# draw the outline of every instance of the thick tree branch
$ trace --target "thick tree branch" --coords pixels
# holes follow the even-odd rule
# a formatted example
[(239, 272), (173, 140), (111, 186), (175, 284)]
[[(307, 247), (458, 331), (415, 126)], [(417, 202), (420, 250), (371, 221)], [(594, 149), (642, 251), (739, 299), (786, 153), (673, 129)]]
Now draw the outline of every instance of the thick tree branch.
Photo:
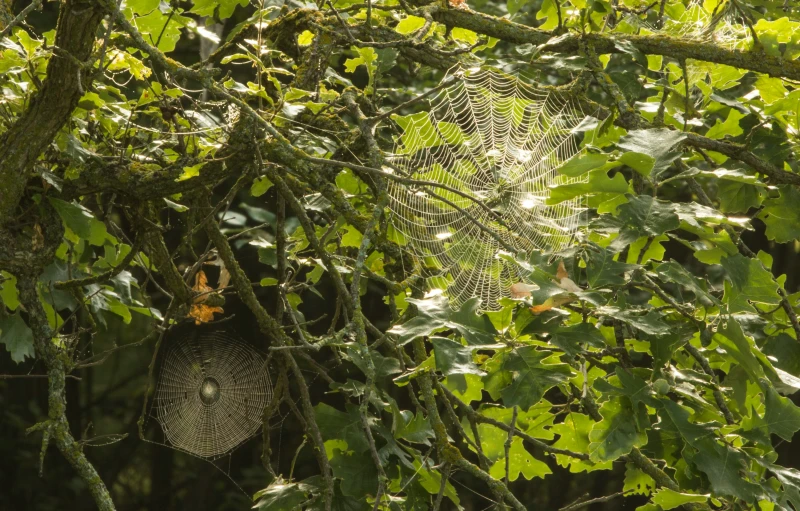
[(85, 73), (80, 63), (88, 59), (94, 44), (96, 33), (104, 13), (96, 2), (81, 0), (68, 0), (62, 4), (56, 31), (55, 45), (72, 58), (53, 55), (48, 64), (46, 77), (39, 92), (34, 96), (29, 107), (0, 139), (0, 225), (6, 223), (11, 217), (23, 195), (30, 172), (36, 159), (51, 143), (56, 134), (68, 120), (91, 77), (89, 73)]
[[(290, 340), (283, 331), (280, 325), (266, 310), (259, 301), (244, 271), (239, 264), (226, 237), (220, 230), (216, 222), (206, 222), (206, 231), (231, 275), (231, 281), (242, 301), (255, 316), (262, 333), (267, 336), (280, 347), (286, 345)], [(300, 390), (304, 417), (309, 434), (314, 444), (314, 453), (320, 468), (325, 485), (323, 492), (325, 507), (326, 511), (330, 511), (333, 497), (333, 482), (331, 468), (326, 455), (323, 438), (315, 419), (315, 414), (308, 387), (300, 368), (289, 350), (282, 350), (282, 355), (294, 374), (296, 382)]]
[[(726, 65), (767, 74), (769, 76), (800, 80), (800, 61), (788, 60), (756, 51), (731, 50), (716, 44), (688, 39), (683, 39), (662, 35), (650, 35), (646, 36), (623, 34), (586, 33), (566, 35), (547, 45), (547, 52), (573, 53), (578, 52), (582, 38), (587, 44), (592, 44), (598, 54), (620, 53), (618, 42), (630, 43), (645, 54), (660, 55), (675, 59), (690, 59)], [(516, 44), (530, 43), (536, 45), (542, 45), (559, 35), (553, 32), (543, 31), (489, 15), (462, 9), (439, 9), (433, 15), (435, 20), (450, 27), (460, 27)]]

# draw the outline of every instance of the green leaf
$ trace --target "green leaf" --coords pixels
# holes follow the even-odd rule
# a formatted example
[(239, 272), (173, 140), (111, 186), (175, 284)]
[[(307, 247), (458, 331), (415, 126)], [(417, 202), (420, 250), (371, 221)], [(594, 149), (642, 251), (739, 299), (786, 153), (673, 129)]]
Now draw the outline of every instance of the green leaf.
[(527, 411), (530, 407), (539, 402), (547, 390), (571, 377), (572, 372), (568, 364), (556, 363), (542, 363), (553, 354), (546, 352), (542, 352), (531, 346), (525, 346), (506, 353), (502, 365), (502, 370), (513, 372), (513, 381), (502, 392), (502, 399), (507, 407), (519, 406), (523, 411)]
[(125, 6), (131, 9), (133, 13), (143, 15), (149, 13), (159, 6), (160, 0), (131, 0), (126, 2)]
[(779, 186), (780, 194), (779, 198), (764, 200), (764, 207), (757, 216), (766, 224), (766, 234), (768, 238), (779, 243), (786, 243), (800, 238), (800, 193), (795, 186), (789, 185)]
[(715, 125), (709, 129), (706, 135), (708, 138), (719, 139), (729, 136), (734, 137), (742, 134), (743, 130), (740, 126), (739, 121), (747, 115), (734, 108), (730, 108), (728, 116), (724, 122), (717, 120)]
[(672, 330), (669, 324), (662, 321), (661, 316), (658, 312), (650, 310), (645, 314), (641, 314), (635, 311), (622, 309), (610, 306), (604, 306), (597, 309), (598, 314), (606, 315), (624, 322), (647, 334), (656, 336), (669, 334)]
[(458, 374), (468, 374), (483, 375), (485, 373), (479, 369), (472, 359), (472, 349), (449, 339), (438, 337), (432, 337), (431, 341), (433, 345), (437, 369), (445, 375)]
[(440, 295), (431, 298), (422, 300), (409, 298), (407, 301), (417, 307), (420, 314), (403, 324), (394, 325), (388, 332), (399, 336), (399, 344), (403, 345), (418, 337), (426, 336), (449, 329), (453, 329), (459, 332), (469, 345), (479, 345), (492, 344), (497, 331), (487, 316), (477, 313), (479, 305), (479, 298), (468, 299), (457, 312), (451, 310), (446, 297)]
[[(418, 479), (420, 484), (430, 495), (437, 495), (441, 486), (442, 477), (439, 471), (430, 469), (428, 463), (425, 466), (416, 459), (414, 461), (414, 474)], [(444, 494), (459, 508), (460, 500), (456, 491), (451, 483), (448, 480), (445, 484), (445, 490)]]
[(705, 502), (709, 499), (710, 495), (705, 495), (689, 493), (683, 493), (677, 492), (668, 488), (662, 488), (653, 494), (652, 501), (665, 510), (669, 510), (688, 503), (698, 503)]
[(483, 314), (479, 314), (478, 310), (480, 306), (480, 299), (475, 297), (466, 301), (458, 310), (454, 311), (450, 314), (450, 319), (448, 326), (458, 331), (467, 342), (468, 345), (478, 345), (493, 344), (498, 332), (487, 315)]
[(643, 236), (657, 236), (676, 229), (680, 228), (680, 221), (672, 203), (665, 201), (658, 200), (648, 195), (640, 195), (638, 196), (628, 196), (628, 203), (620, 205), (617, 210), (617, 221), (620, 226), (620, 234), (612, 243), (611, 248), (616, 251)]
[[(313, 41), (315, 34), (308, 30), (304, 30), (298, 37), (298, 44), (301, 46), (309, 46)], [(284, 99), (287, 101), (291, 101), (291, 99)]]
[(77, 204), (68, 202), (52, 197), (47, 198), (62, 219), (65, 225), (77, 235), (81, 238), (88, 240), (91, 236), (91, 223), (94, 218), (88, 210)]
[(19, 313), (5, 317), (6, 318), (0, 319), (0, 343), (5, 344), (6, 349), (10, 354), (12, 359), (17, 363), (21, 363), (28, 357), (34, 358), (33, 333), (24, 321)]
[(747, 372), (753, 383), (757, 383), (765, 376), (763, 368), (754, 354), (758, 349), (752, 340), (744, 334), (740, 325), (733, 317), (729, 317), (720, 326), (713, 338), (720, 346), (727, 353), (735, 359), (739, 366)]
[(569, 177), (578, 177), (593, 169), (603, 166), (607, 162), (608, 156), (604, 154), (588, 153), (589, 154), (577, 155), (573, 157), (560, 167), (557, 169), (560, 173)]
[(610, 250), (594, 246), (590, 246), (590, 250), (587, 250), (586, 270), (588, 283), (590, 288), (594, 289), (609, 285), (621, 285), (626, 282), (622, 274), (635, 268), (637, 266), (619, 262), (614, 260), (616, 254)]
[[(417, 413), (412, 419), (398, 427), (395, 433), (395, 437), (399, 439), (404, 439), (416, 443), (430, 445), (430, 440), (436, 437), (428, 419)], [(401, 412), (405, 415), (412, 415), (408, 410)]]
[(785, 97), (788, 91), (780, 78), (774, 78), (764, 75), (760, 75), (754, 84), (765, 104), (769, 105)]
[(169, 14), (162, 13), (159, 9), (153, 9), (150, 13), (145, 16), (136, 17), (134, 21), (136, 28), (145, 36), (145, 40), (147, 40), (153, 44), (158, 41), (157, 48), (166, 53), (173, 51), (181, 37), (181, 29), (193, 20), (175, 13)]
[(187, 166), (183, 167), (183, 172), (179, 177), (174, 180), (178, 182), (183, 181), (199, 176), (200, 170), (205, 164), (205, 162), (191, 166)]
[(458, 27), (453, 27), (451, 33), (451, 37), (456, 41), (461, 41), (466, 43), (472, 45), (476, 44), (478, 40), (478, 36), (476, 32), (464, 28)]
[(594, 194), (603, 194), (604, 200), (607, 200), (613, 197), (624, 193), (628, 191), (628, 184), (623, 175), (619, 173), (615, 174), (613, 178), (609, 178), (606, 171), (601, 168), (589, 171), (589, 175), (588, 182), (580, 183), (565, 184), (556, 186), (551, 189), (550, 197), (545, 201), (549, 205), (554, 205), (581, 195)]
[(640, 470), (632, 463), (627, 463), (623, 487), (623, 492), (628, 492), (632, 494), (649, 495), (652, 490), (656, 488), (656, 484), (652, 477)]
[(594, 425), (589, 435), (591, 442), (588, 453), (593, 461), (611, 461), (629, 453), (635, 447), (641, 446), (647, 443), (647, 435), (637, 430), (635, 417), (633, 411), (628, 403), (619, 399), (611, 399), (602, 405), (599, 412), (604, 419)]
[(604, 338), (598, 329), (593, 325), (589, 323), (578, 323), (580, 324), (561, 327), (553, 331), (550, 336), (549, 342), (563, 350), (564, 352), (573, 357), (585, 350), (583, 344), (598, 348), (602, 348), (606, 346)]
[(352, 49), (358, 53), (359, 57), (347, 59), (344, 64), (346, 73), (354, 73), (359, 66), (364, 65), (367, 69), (369, 79), (369, 83), (365, 92), (370, 93), (377, 68), (378, 55), (374, 48), (368, 47), (363, 48), (353, 47)]
[[(800, 344), (792, 337), (784, 333), (773, 335), (768, 338), (762, 347), (762, 352), (772, 360), (774, 366), (794, 375), (800, 375)], [(790, 301), (794, 298), (789, 297)]]
[[(550, 429), (561, 437), (552, 446), (576, 452), (588, 453), (590, 444), (589, 434), (595, 423), (589, 416), (574, 412), (568, 414), (561, 423), (555, 425)], [(560, 466), (565, 467), (569, 466), (572, 473), (611, 468), (612, 462), (608, 462), (595, 464), (591, 462), (576, 459), (566, 455), (557, 454), (556, 459)]]
[(425, 23), (425, 19), (417, 16), (409, 15), (401, 20), (396, 26), (395, 29), (396, 32), (402, 35), (407, 35), (417, 31), (418, 30), (423, 27)]
[(765, 392), (766, 397), (765, 402), (766, 411), (764, 419), (770, 432), (779, 436), (785, 440), (791, 442), (795, 432), (800, 429), (800, 408), (787, 398), (780, 396), (772, 387), (768, 387)]
[[(635, 61), (641, 64), (644, 68), (648, 68), (648, 63), (647, 58), (644, 53), (635, 46), (631, 41), (625, 40), (619, 40), (615, 42), (615, 47), (622, 52), (631, 55)], [(605, 8), (604, 6), (601, 12), (605, 12)]]
[(5, 306), (12, 311), (16, 310), (20, 304), (18, 291), (16, 285), (17, 280), (15, 276), (5, 271), (0, 271), (0, 291), (0, 298)]
[(623, 164), (633, 169), (640, 174), (644, 176), (649, 176), (652, 171), (655, 164), (655, 159), (649, 155), (631, 151), (625, 153), (619, 157), (618, 161)]
[(344, 439), (347, 443), (348, 449), (358, 454), (364, 452), (368, 449), (368, 443), (362, 426), (360, 413), (357, 408), (352, 405), (347, 405), (347, 412), (342, 412), (324, 403), (320, 403), (315, 408), (315, 417), (324, 438), (329, 439)]
[(758, 207), (764, 199), (764, 193), (761, 188), (748, 184), (736, 181), (724, 180), (718, 183), (718, 197), (720, 204), (720, 211), (727, 213), (745, 212), (754, 207)]
[(293, 511), (301, 508), (303, 503), (307, 501), (314, 487), (303, 483), (287, 483), (279, 479), (254, 495), (255, 504), (252, 509), (267, 511)]
[(662, 281), (675, 283), (687, 289), (693, 293), (698, 300), (705, 304), (719, 304), (719, 300), (708, 292), (707, 286), (707, 282), (696, 278), (692, 275), (681, 265), (674, 261), (670, 261), (659, 265), (654, 268), (656, 273)]
[(710, 423), (701, 425), (690, 422), (690, 415), (687, 409), (668, 399), (662, 399), (663, 406), (659, 412), (660, 417), (676, 430), (685, 441), (697, 451), (691, 461), (708, 476), (713, 492), (718, 495), (731, 495), (751, 503), (760, 492), (760, 488), (755, 484), (743, 478), (740, 474), (748, 471), (748, 462), (744, 455), (739, 451), (728, 445), (720, 445), (715, 438), (718, 424)]
[(213, 16), (216, 10), (219, 18), (224, 19), (231, 17), (237, 5), (240, 5), (244, 7), (248, 5), (247, 0), (193, 0), (193, 6), (190, 12), (203, 16)]
[(331, 467), (334, 476), (341, 479), (340, 487), (343, 494), (347, 496), (356, 497), (363, 497), (369, 495), (376, 495), (378, 484), (378, 473), (372, 458), (367, 454), (355, 454), (349, 455), (337, 450), (335, 456), (330, 462)]
[(771, 273), (765, 269), (759, 259), (750, 259), (740, 254), (736, 254), (731, 256), (723, 257), (721, 263), (727, 272), (730, 282), (726, 282), (723, 302), (728, 303), (729, 313), (750, 312), (756, 312), (751, 303), (761, 304), (771, 307), (777, 306), (781, 299), (777, 292), (779, 286), (773, 278)]
[(753, 173), (745, 170), (734, 168), (735, 169), (718, 168), (711, 170), (704, 170), (699, 172), (699, 175), (714, 178), (739, 182), (759, 186), (766, 186)]
[[(658, 175), (671, 165), (673, 161), (679, 157), (681, 152), (672, 149), (686, 138), (686, 134), (680, 131), (663, 128), (629, 131), (627, 135), (621, 138), (617, 145), (624, 150), (647, 155), (653, 160), (651, 170)], [(644, 171), (647, 167), (638, 168), (632, 167), (644, 175), (650, 175), (650, 170)]]
[(255, 178), (251, 187), (251, 195), (254, 197), (260, 197), (270, 189), (274, 185), (267, 177), (263, 176)]
[(507, 7), (509, 15), (513, 16), (519, 12), (530, 0), (507, 0)]
[[(521, 438), (515, 436), (509, 450), (509, 481), (516, 481), (521, 473), (527, 481), (535, 477), (539, 477), (543, 479), (547, 475), (552, 473), (549, 467), (543, 462), (537, 459), (533, 456), (525, 449)], [(505, 456), (503, 456), (492, 465), (489, 472), (492, 477), (499, 480), (505, 478)]]
[[(107, 230), (105, 224), (94, 218), (89, 210), (79, 204), (66, 202), (58, 199), (48, 197), (48, 199), (57, 211), (68, 228), (80, 238), (88, 241), (91, 245), (98, 246), (102, 246), (108, 237)], [(112, 236), (111, 241), (116, 241)], [(77, 241), (69, 238), (72, 242)]]

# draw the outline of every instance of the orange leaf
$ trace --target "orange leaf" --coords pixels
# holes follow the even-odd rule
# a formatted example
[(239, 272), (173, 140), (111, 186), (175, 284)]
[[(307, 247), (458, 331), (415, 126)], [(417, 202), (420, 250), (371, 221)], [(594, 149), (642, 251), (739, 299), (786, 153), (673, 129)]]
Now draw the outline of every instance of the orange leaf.
[(556, 276), (560, 280), (565, 279), (563, 278), (568, 278), (569, 275), (566, 269), (562, 258), (559, 263)]
[(209, 291), (210, 292), (214, 290), (207, 285), (207, 277), (203, 271), (199, 270), (195, 276), (195, 283), (192, 290), (199, 295), (195, 297), (193, 301), (196, 304), (201, 303), (207, 299)]
[(576, 297), (570, 293), (564, 293), (549, 298), (542, 304), (530, 307), (531, 312), (538, 315), (543, 312), (550, 310), (555, 307), (569, 303), (577, 299)]
[(187, 316), (195, 319), (195, 324), (198, 325), (212, 321), (214, 318), (214, 313), (224, 313), (224, 310), (220, 307), (213, 307), (202, 304), (193, 304)]
[(531, 291), (539, 289), (539, 286), (534, 284), (527, 284), (522, 282), (518, 282), (511, 285), (510, 290), (510, 294), (512, 298), (523, 298), (531, 296)]
[(559, 263), (557, 271), (557, 279), (556, 284), (561, 288), (569, 292), (579, 292), (583, 290), (573, 281), (569, 278), (568, 273), (565, 268), (563, 260), (562, 259)]

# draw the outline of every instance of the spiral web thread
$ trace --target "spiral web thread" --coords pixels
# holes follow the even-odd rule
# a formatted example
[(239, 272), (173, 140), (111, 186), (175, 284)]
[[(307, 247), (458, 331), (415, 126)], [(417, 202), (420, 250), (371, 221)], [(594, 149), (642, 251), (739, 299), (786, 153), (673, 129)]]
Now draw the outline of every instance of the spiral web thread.
[(227, 454), (254, 435), (261, 427), (264, 408), (272, 397), (272, 389), (265, 361), (258, 352), (243, 342), (223, 332), (205, 332), (173, 339), (167, 344), (156, 388), (154, 402), (155, 417), (162, 429), (169, 446), (202, 458), (215, 459)]
[[(409, 249), (439, 271), (435, 283), (439, 287), (446, 286), (452, 305), (458, 306), (472, 297), (480, 297), (483, 310), (497, 310), (499, 298), (509, 295), (511, 285), (526, 280), (526, 274), (513, 260), (513, 256), (535, 250), (557, 251), (569, 243), (579, 227), (582, 210), (580, 197), (549, 206), (550, 186), (577, 182), (559, 174), (556, 169), (578, 152), (575, 129), (585, 117), (571, 102), (523, 83), (519, 77), (488, 69), (458, 69), (448, 74), (453, 82), (433, 97), (429, 111), (398, 119), (403, 130), (390, 161), (395, 170), (409, 178), (435, 182), (460, 191), (467, 197), (433, 186), (409, 185), (393, 181), (388, 185), (394, 227), (405, 237)], [(502, 245), (478, 226), (469, 216), (493, 232), (518, 253), (502, 258)]]

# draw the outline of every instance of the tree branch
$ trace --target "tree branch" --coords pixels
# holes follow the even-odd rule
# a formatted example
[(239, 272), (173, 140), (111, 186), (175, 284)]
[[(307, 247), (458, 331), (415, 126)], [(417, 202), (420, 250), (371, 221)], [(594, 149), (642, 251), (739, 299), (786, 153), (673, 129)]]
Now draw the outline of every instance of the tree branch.
[(53, 55), (47, 67), (47, 75), (40, 90), (33, 98), (28, 108), (0, 138), (0, 195), (0, 226), (9, 220), (22, 197), (32, 166), (39, 156), (52, 142), (57, 133), (68, 120), (91, 77), (83, 75), (80, 63), (88, 59), (95, 41), (95, 35), (103, 16), (103, 12), (96, 3), (79, 0), (68, 0), (62, 4), (56, 30), (55, 46), (70, 54), (74, 59)]
[[(579, 50), (581, 39), (593, 45), (598, 54), (619, 53), (618, 42), (630, 43), (645, 54), (660, 55), (675, 59), (690, 59), (721, 64), (763, 73), (773, 77), (779, 77), (800, 80), (800, 62), (796, 60), (789, 60), (755, 51), (730, 50), (716, 44), (693, 40), (686, 40), (664, 35), (631, 35), (592, 33), (584, 34), (569, 34), (548, 45), (548, 51), (563, 53), (575, 53)], [(432, 13), (435, 20), (448, 26), (465, 28), (481, 34), (517, 44), (530, 43), (536, 45), (545, 44), (559, 34), (540, 30), (489, 15), (461, 9), (442, 9)]]

